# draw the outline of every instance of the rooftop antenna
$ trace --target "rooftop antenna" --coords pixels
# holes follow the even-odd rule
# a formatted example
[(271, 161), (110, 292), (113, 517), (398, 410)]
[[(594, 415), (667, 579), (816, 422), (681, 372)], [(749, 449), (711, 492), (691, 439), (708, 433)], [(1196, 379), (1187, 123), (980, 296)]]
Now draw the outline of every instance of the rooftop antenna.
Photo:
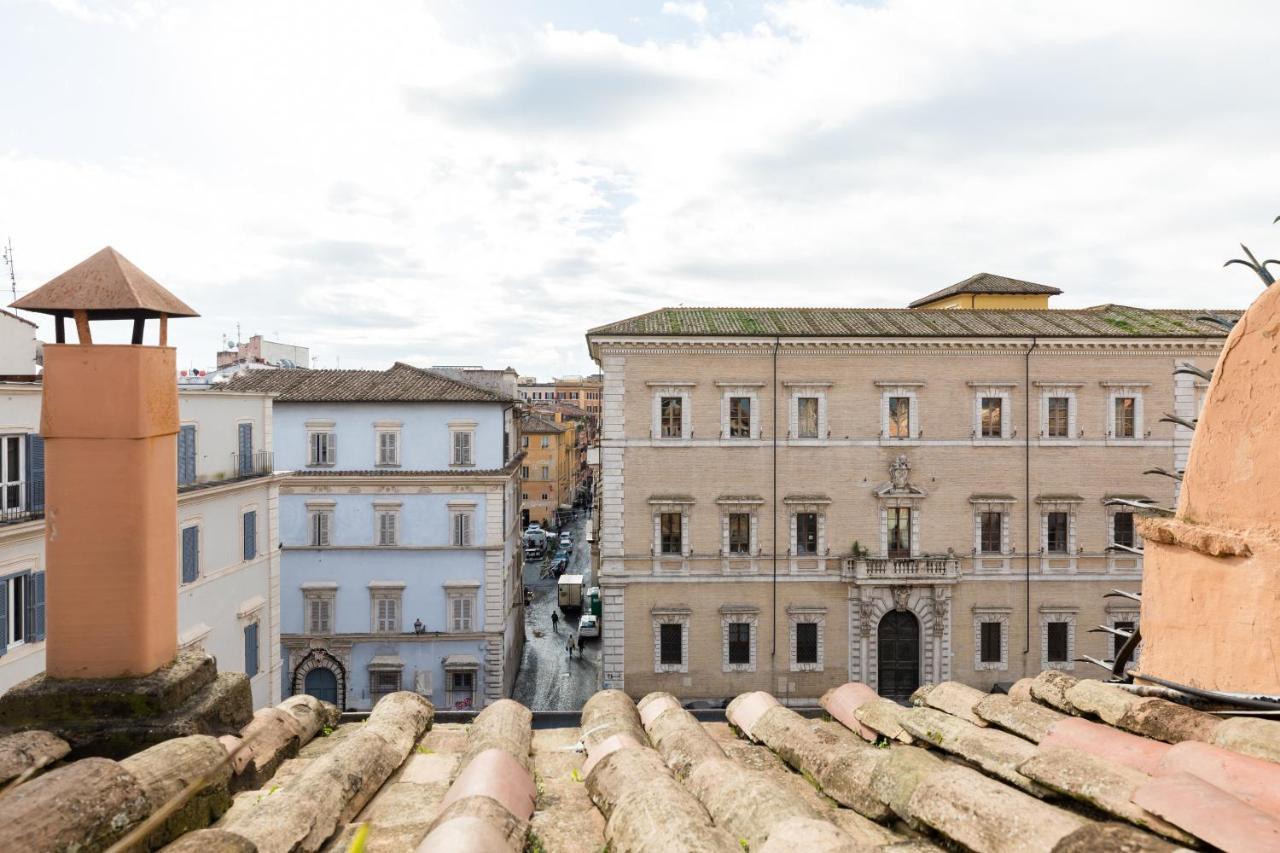
[(14, 268), (14, 261), (12, 243), (11, 238), (8, 238), (3, 253), (3, 259), (8, 268), (11, 284), (12, 301), (17, 302), (16, 279)]

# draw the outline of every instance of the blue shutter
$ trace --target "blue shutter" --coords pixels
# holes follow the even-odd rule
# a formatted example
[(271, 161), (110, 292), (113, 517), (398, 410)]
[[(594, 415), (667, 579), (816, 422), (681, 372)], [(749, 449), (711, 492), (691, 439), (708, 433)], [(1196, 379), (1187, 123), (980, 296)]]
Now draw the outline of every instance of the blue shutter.
[(259, 666), (258, 623), (254, 623), (246, 626), (244, 630), (245, 646), (245, 674), (252, 679), (258, 672)]
[(247, 561), (253, 559), (256, 555), (256, 535), (257, 531), (256, 522), (256, 511), (250, 511), (243, 514), (243, 559)]
[(185, 425), (180, 427), (178, 438), (178, 486), (194, 484), (196, 480), (196, 429), (194, 425)]
[(28, 434), (27, 439), (26, 455), (27, 463), (27, 511), (32, 512), (38, 512), (44, 510), (45, 490), (45, 463), (44, 438), (37, 434)]
[(7, 647), (8, 627), (7, 609), (8, 605), (8, 579), (0, 581), (0, 655), (3, 655)]
[(238, 427), (238, 450), (239, 454), (238, 475), (247, 476), (253, 473), (253, 456), (252, 423), (240, 423)]
[(36, 638), (36, 612), (37, 612), (33, 574), (28, 573), (22, 576), (24, 587), (24, 594), (25, 616), (23, 624), (25, 642), (34, 642)]
[(35, 641), (43, 641), (46, 635), (45, 622), (45, 588), (46, 572), (38, 572), (31, 575), (33, 585), (30, 594), (35, 605), (34, 609), (33, 630)]
[(199, 528), (193, 526), (182, 529), (182, 583), (189, 583), (195, 581), (198, 576), (198, 562)]

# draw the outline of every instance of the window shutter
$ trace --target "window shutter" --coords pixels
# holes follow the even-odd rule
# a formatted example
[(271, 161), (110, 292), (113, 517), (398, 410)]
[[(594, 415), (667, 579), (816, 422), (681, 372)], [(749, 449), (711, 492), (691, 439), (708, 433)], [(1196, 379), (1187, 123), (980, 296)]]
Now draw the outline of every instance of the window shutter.
[(462, 547), (470, 547), (472, 543), (472, 517), (470, 513), (464, 513), (460, 514), (462, 533)]
[(329, 464), (336, 464), (336, 432), (331, 432), (326, 434), (328, 447), (326, 461)]
[(247, 476), (253, 472), (253, 457), (252, 423), (239, 423), (238, 428), (238, 447), (239, 457), (238, 472), (240, 476)]
[(33, 574), (29, 573), (23, 576), (24, 590), (25, 617), (23, 622), (25, 642), (34, 642), (36, 638), (36, 626), (37, 610), (34, 586)]
[(34, 617), (34, 640), (39, 641), (44, 640), (46, 636), (45, 621), (45, 588), (46, 572), (40, 572), (32, 574), (33, 587), (30, 594), (35, 604)]
[(256, 518), (256, 511), (250, 511), (243, 514), (243, 559), (247, 561), (253, 559), (256, 555), (256, 535), (257, 531)]
[(180, 427), (178, 439), (178, 485), (189, 485), (196, 482), (196, 427), (192, 425), (185, 425)]
[(308, 444), (309, 448), (308, 459), (308, 465), (314, 465), (318, 464), (319, 458), (318, 452), (319, 444), (319, 433), (310, 433)]
[(8, 630), (8, 615), (7, 611), (8, 603), (8, 581), (0, 580), (0, 655), (4, 654), (7, 646)]
[(198, 576), (198, 561), (199, 529), (193, 526), (182, 529), (182, 583), (189, 583), (195, 581)]
[(28, 434), (27, 439), (26, 457), (27, 467), (27, 511), (40, 511), (44, 509), (45, 478), (44, 449), (44, 438), (37, 434)]
[(258, 622), (246, 626), (244, 630), (245, 642), (245, 674), (252, 679), (258, 672), (259, 656), (258, 631)]

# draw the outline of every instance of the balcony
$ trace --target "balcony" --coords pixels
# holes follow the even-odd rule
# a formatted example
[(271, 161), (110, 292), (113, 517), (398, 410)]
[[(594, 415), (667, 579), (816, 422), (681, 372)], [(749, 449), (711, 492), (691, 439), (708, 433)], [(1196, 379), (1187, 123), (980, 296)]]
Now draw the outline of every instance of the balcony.
[(0, 510), (0, 526), (20, 524), (43, 519), (45, 514), (43, 505), (36, 507), (17, 507)]
[(917, 557), (844, 557), (842, 564), (842, 575), (846, 580), (871, 583), (900, 583), (904, 582), (949, 583), (957, 581), (960, 573), (959, 559), (951, 556), (924, 555)]
[(235, 482), (271, 475), (274, 471), (274, 454), (270, 451), (257, 451), (250, 454), (231, 453), (227, 469), (210, 472), (201, 472), (197, 477), (193, 460), (185, 471), (180, 459), (178, 490), (180, 494)]

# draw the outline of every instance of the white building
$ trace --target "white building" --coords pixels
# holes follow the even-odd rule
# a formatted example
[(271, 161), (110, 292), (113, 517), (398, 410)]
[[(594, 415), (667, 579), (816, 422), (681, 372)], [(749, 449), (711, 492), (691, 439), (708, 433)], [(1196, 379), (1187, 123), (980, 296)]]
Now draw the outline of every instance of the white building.
[(37, 327), (35, 323), (6, 310), (0, 309), (0, 377), (12, 377), (29, 376), (34, 374), (40, 345), (36, 338)]
[[(249, 673), (255, 708), (270, 705), (280, 700), (279, 637), (279, 560), (276, 505), (278, 489), (273, 473), (271, 446), (271, 397), (265, 394), (183, 390), (179, 396), (181, 431), (178, 438), (178, 498), (179, 554), (175, 554), (175, 573), (178, 584), (179, 642), (186, 647), (199, 646), (216, 658), (220, 671)], [(39, 430), (41, 387), (39, 383), (0, 383), (0, 496), (0, 596), (4, 601), (0, 650), (0, 692), (44, 670), (43, 607), (44, 571), (43, 454)]]

